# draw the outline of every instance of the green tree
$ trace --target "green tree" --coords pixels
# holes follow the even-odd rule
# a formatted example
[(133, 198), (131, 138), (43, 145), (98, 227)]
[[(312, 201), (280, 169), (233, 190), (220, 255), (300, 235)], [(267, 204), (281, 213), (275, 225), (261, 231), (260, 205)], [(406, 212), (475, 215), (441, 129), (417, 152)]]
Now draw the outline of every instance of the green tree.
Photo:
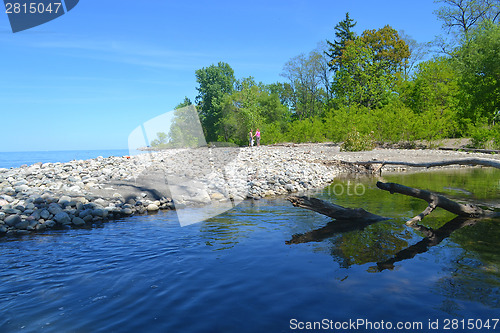
[(387, 104), (396, 91), (398, 81), (403, 77), (403, 70), (409, 56), (409, 49), (405, 42), (399, 36), (397, 32), (388, 25), (378, 30), (367, 30), (359, 37), (352, 41), (348, 41), (342, 55), (342, 67), (335, 73), (332, 87), (338, 105), (362, 105), (368, 108), (377, 108)]
[(151, 147), (156, 148), (162, 148), (167, 144), (168, 140), (168, 134), (167, 134), (163, 132), (158, 132), (157, 134), (157, 138), (151, 141), (150, 143)]
[(408, 92), (410, 96), (407, 104), (415, 113), (421, 113), (432, 110), (437, 109), (443, 112), (451, 110), (455, 113), (459, 105), (459, 76), (455, 69), (452, 59), (445, 57), (439, 57), (421, 63), (417, 66), (411, 87)]
[[(191, 104), (186, 106), (178, 108), (174, 111), (174, 117), (170, 126), (168, 147), (176, 148), (194, 148), (206, 145), (205, 137), (201, 125), (198, 114), (194, 105)], [(185, 102), (189, 101), (185, 99)]]
[(249, 77), (239, 81), (237, 85), (238, 89), (230, 95), (226, 95), (223, 102), (222, 111), (223, 116), (218, 124), (221, 129), (220, 138), (222, 140), (239, 144), (246, 144), (249, 131), (260, 127), (265, 134), (265, 127), (272, 125), (273, 130), (277, 128), (285, 128), (289, 118), (289, 111), (287, 107), (281, 104), (278, 94), (271, 93), (268, 87), (260, 83), (256, 84), (253, 78)]
[(332, 42), (327, 40), (327, 44), (329, 48), (325, 53), (329, 58), (328, 64), (329, 64), (331, 70), (339, 70), (342, 66), (342, 53), (345, 48), (347, 42), (355, 39), (355, 34), (352, 30), (356, 25), (357, 23), (349, 17), (349, 13), (347, 12), (344, 20), (339, 22), (334, 28), (335, 32), (335, 40)]
[(288, 79), (289, 83), (293, 90), (292, 106), (292, 110), (296, 118), (303, 119), (319, 115), (323, 112), (323, 102), (325, 98), (325, 92), (322, 87), (322, 72), (324, 55), (318, 52), (312, 51), (308, 55), (302, 54), (291, 59), (284, 65), (283, 71), (280, 75)]
[(274, 95), (278, 96), (279, 99), (281, 104), (285, 106), (290, 110), (292, 110), (294, 103), (294, 92), (292, 86), (288, 83), (277, 82), (268, 85), (267, 88), (270, 94), (274, 94)]
[(458, 69), (461, 73), (460, 82), (460, 86), (462, 91), (461, 110), (461, 117), (470, 119), (474, 124), (484, 119), (491, 124), (497, 111), (500, 110), (500, 25), (486, 21), (477, 28), (472, 31), (469, 38), (457, 52), (455, 57)]
[(183, 101), (184, 102), (179, 103), (175, 108), (175, 109), (179, 109), (184, 107), (189, 106), (193, 104), (190, 99), (186, 96)]
[(408, 62), (408, 58), (410, 57), (410, 51), (408, 46), (404, 40), (399, 35), (397, 31), (388, 25), (378, 30), (365, 30), (361, 37), (363, 41), (373, 52), (374, 61), (386, 72), (391, 73), (401, 72)]
[(200, 118), (205, 134), (207, 141), (216, 141), (218, 136), (218, 125), (222, 116), (222, 103), (225, 96), (233, 93), (235, 81), (233, 69), (227, 63), (219, 62), (217, 66), (213, 65), (196, 71), (196, 80), (199, 85), (197, 88), (199, 94), (196, 98), (196, 102), (199, 106), (198, 110)]

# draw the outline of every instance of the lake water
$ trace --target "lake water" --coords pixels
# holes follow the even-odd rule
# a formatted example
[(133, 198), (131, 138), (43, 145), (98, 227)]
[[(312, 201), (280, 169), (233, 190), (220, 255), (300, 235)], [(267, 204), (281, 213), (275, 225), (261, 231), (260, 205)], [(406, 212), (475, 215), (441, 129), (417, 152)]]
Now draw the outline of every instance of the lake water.
[(46, 163), (63, 162), (68, 162), (72, 160), (85, 160), (98, 157), (99, 156), (107, 157), (114, 156), (122, 156), (129, 155), (129, 149), (112, 149), (110, 150), (78, 150), (56, 151), (44, 151), (22, 152), (0, 152), (0, 168), (4, 168), (19, 167), (23, 165), (31, 165), (39, 162)]
[[(387, 332), (381, 328), (391, 324), (394, 332), (445, 332), (498, 331), (500, 307), (500, 220), (484, 220), (456, 230), (438, 244), (420, 252), (402, 251), (420, 242), (425, 236), (422, 232), (404, 225), (405, 220), (419, 214), (427, 205), (421, 200), (383, 192), (375, 187), (377, 178), (338, 179), (317, 196), (348, 207), (359, 207), (392, 218), (351, 232), (329, 234), (305, 243), (287, 244), (294, 234), (305, 234), (328, 225), (331, 219), (313, 212), (294, 207), (282, 198), (246, 201), (220, 216), (198, 224), (180, 227), (173, 211), (147, 216), (137, 216), (106, 223), (91, 229), (56, 231), (16, 238), (0, 238), (0, 332), (313, 332), (297, 329), (308, 322), (331, 323), (334, 332)], [(475, 169), (415, 174), (384, 175), (383, 180), (439, 191), (449, 196), (491, 204), (500, 202), (500, 170)], [(452, 228), (458, 225), (451, 214), (438, 209), (423, 220), (422, 225), (438, 230), (445, 224)], [(490, 325), (490, 330), (466, 330), (470, 318), (474, 325)], [(395, 330), (399, 323), (416, 328)], [(358, 319), (357, 330), (345, 326)], [(438, 330), (429, 329), (430, 324), (439, 326)]]

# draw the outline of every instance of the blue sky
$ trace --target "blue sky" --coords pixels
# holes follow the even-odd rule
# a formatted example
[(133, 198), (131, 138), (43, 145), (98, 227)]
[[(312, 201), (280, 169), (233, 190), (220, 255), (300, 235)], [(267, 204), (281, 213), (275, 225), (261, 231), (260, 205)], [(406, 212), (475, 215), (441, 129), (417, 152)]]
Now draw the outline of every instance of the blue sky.
[(366, 29), (378, 29), (388, 24), (397, 30), (401, 29), (419, 42), (428, 42), (441, 32), (441, 26), (433, 13), (437, 5), (431, 0), (409, 1), (404, 0), (304, 1), (241, 1), (95, 0), (80, 0), (79, 4), (71, 11), (55, 20), (29, 30), (12, 34), (5, 10), (0, 13), (0, 106), (1, 114), (0, 151), (14, 151), (116, 149), (127, 148), (129, 134), (135, 128), (150, 119), (171, 110), (187, 96), (194, 101), (196, 94), (195, 70), (222, 61), (227, 62), (234, 70), (237, 78), (253, 75), (257, 81), (268, 83), (286, 80), (279, 75), (286, 61), (295, 56), (313, 50), (320, 41), (334, 38), (334, 27), (349, 11), (352, 18), (358, 22), (355, 31), (359, 33)]

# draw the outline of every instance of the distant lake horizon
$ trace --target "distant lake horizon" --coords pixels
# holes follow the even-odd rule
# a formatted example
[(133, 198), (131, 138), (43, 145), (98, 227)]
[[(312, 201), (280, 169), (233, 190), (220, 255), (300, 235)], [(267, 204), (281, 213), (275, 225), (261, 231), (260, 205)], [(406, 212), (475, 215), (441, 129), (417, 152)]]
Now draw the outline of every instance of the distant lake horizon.
[(58, 162), (65, 163), (74, 160), (85, 160), (99, 157), (124, 156), (129, 155), (129, 149), (102, 149), (98, 150), (69, 150), (47, 151), (34, 151), (12, 152), (0, 152), (0, 168), (15, 168), (20, 167), (23, 165), (32, 165), (39, 162), (46, 163), (54, 163)]

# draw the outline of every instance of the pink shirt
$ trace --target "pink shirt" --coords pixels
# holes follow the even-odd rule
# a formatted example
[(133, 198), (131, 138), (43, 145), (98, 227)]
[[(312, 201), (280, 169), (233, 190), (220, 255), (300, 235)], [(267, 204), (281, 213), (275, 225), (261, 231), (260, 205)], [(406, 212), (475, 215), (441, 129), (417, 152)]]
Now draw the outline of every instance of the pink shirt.
[(256, 131), (255, 134), (255, 136), (260, 137), (260, 131)]

